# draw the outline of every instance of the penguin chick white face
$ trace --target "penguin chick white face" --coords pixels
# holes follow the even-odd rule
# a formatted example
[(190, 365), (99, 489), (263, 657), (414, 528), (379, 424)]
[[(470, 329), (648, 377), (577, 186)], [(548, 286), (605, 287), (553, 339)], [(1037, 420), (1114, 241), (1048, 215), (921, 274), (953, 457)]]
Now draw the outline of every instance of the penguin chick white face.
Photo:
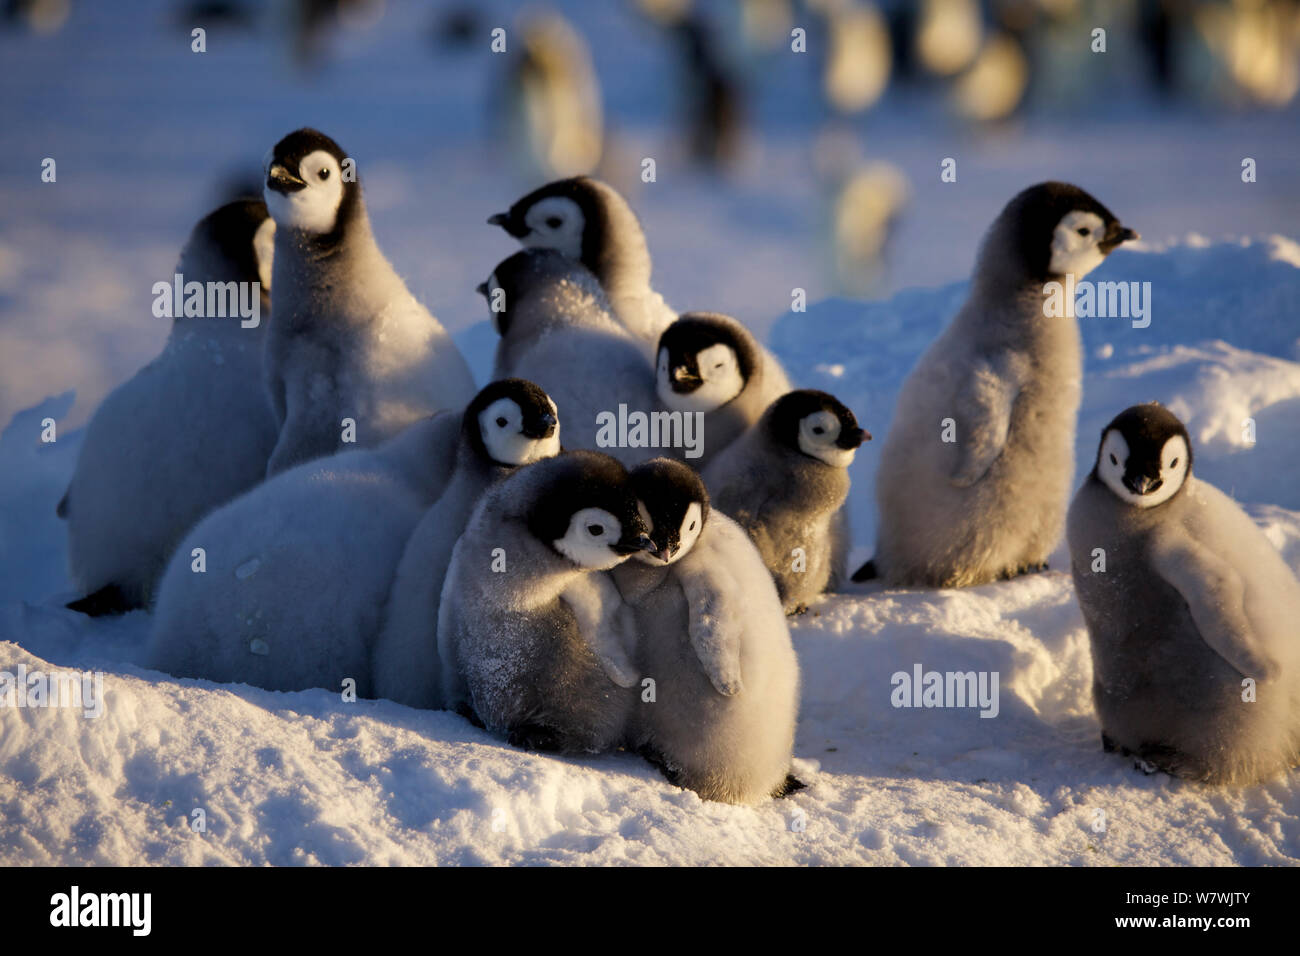
[(518, 238), (526, 248), (552, 248), (569, 258), (580, 259), (582, 254), (585, 217), (579, 205), (568, 197), (553, 196), (539, 200), (524, 212), (523, 222), (528, 231)]
[(777, 442), (832, 467), (847, 468), (854, 459), (856, 450), (864, 440), (871, 440), (871, 435), (859, 426), (853, 412), (828, 393), (812, 390), (799, 390), (788, 393), (773, 403), (766, 413), (770, 433)]
[(466, 417), (476, 425), (482, 451), (497, 465), (518, 466), (554, 456), (561, 452), (558, 413), (554, 403), (540, 387), (524, 379), (504, 379), (490, 384), (479, 393), (471, 404)]
[(1153, 403), (1133, 407), (1120, 414), (1103, 432), (1095, 473), (1121, 501), (1139, 508), (1151, 508), (1168, 501), (1183, 487), (1190, 472), (1192, 456), (1186, 429), (1177, 418), (1161, 406)]
[(1104, 223), (1096, 213), (1080, 210), (1072, 210), (1063, 217), (1054, 230), (1051, 246), (1049, 269), (1053, 274), (1073, 274), (1077, 280), (1098, 266), (1105, 259), (1105, 254), (1099, 247), (1105, 233)]
[(618, 461), (601, 453), (578, 451), (529, 466), (528, 471), (541, 468), (542, 486), (530, 505), (527, 517), (530, 532), (577, 566), (589, 570), (609, 570), (640, 550), (653, 551), (655, 547), (631, 490), (627, 473)]
[(658, 457), (633, 468), (630, 476), (633, 489), (637, 496), (638, 508), (656, 548), (655, 552), (638, 554), (636, 559), (654, 567), (673, 563), (688, 554), (702, 532), (710, 508), (709, 497), (703, 481), (695, 470), (681, 462)]
[(660, 338), (656, 373), (657, 391), (660, 399), (669, 410), (687, 412), (709, 412), (735, 399), (744, 389), (757, 361), (757, 353), (752, 343), (739, 337), (736, 328), (720, 317), (699, 313), (689, 313), (682, 316), (667, 329)]
[(300, 130), (279, 141), (265, 161), (266, 184), (264, 192), (268, 209), (278, 225), (317, 235), (332, 233), (338, 226), (349, 188), (355, 189), (355, 184), (344, 183), (342, 173), (343, 152), (332, 140), (313, 130)]

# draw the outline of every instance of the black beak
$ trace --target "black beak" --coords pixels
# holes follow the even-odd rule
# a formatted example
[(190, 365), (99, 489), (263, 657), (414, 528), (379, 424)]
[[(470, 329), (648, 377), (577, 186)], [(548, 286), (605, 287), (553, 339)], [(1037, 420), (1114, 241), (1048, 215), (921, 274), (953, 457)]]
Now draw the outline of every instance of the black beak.
[(486, 280), (477, 285), (475, 291), (479, 294), (486, 298), (489, 296), (489, 290)]
[(644, 551), (653, 554), (657, 553), (658, 549), (648, 534), (641, 533), (629, 543), (621, 541), (613, 546), (613, 550), (620, 555), (629, 555)]
[(1123, 242), (1139, 239), (1140, 235), (1133, 229), (1125, 227), (1118, 222), (1113, 222), (1108, 227), (1103, 241), (1098, 246), (1103, 252), (1108, 253)]
[(670, 544), (658, 552), (658, 556), (662, 562), (666, 564), (670, 562), (674, 556), (678, 553), (680, 547)]
[(678, 392), (691, 391), (700, 386), (703, 380), (699, 375), (691, 371), (687, 365), (680, 365), (672, 370), (671, 378), (673, 390)]
[(283, 164), (275, 162), (268, 168), (266, 184), (267, 188), (286, 194), (300, 190), (306, 187), (306, 181), (291, 173)]
[(519, 239), (526, 235), (529, 231), (527, 227), (520, 224), (516, 223), (509, 213), (498, 213), (491, 216), (487, 219), (487, 224), (499, 226), (516, 239)]
[(836, 443), (839, 448), (847, 450), (856, 449), (865, 441), (870, 441), (872, 437), (870, 433), (861, 428), (854, 427), (842, 430), (840, 435)]
[(1155, 491), (1164, 484), (1161, 478), (1151, 478), (1145, 475), (1138, 476), (1135, 480), (1126, 475), (1123, 478), (1124, 485), (1135, 494), (1141, 496)]
[(554, 434), (558, 421), (554, 414), (547, 412), (535, 418), (532, 423), (522, 429), (523, 436), (536, 440), (549, 438)]

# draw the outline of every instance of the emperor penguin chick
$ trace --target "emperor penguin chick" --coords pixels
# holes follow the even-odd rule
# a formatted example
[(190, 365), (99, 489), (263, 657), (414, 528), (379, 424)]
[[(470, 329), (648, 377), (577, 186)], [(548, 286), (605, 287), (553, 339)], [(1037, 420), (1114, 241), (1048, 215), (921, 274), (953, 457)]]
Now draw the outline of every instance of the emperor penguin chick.
[(607, 419), (617, 419), (620, 405), (647, 414), (657, 408), (652, 369), (630, 335), (613, 319), (600, 286), (581, 264), (550, 250), (521, 251), (503, 261), (479, 290), (487, 298), (494, 326), (500, 335), (493, 377), (521, 377), (537, 383), (553, 398), (565, 423), (566, 443), (571, 448), (603, 449), (628, 465), (648, 457), (640, 447), (620, 447), (616, 430), (603, 425)]
[(660, 338), (657, 355), (656, 386), (660, 402), (672, 412), (703, 413), (704, 430), (701, 456), (690, 463), (702, 472), (712, 459), (759, 419), (772, 402), (790, 390), (790, 383), (778, 360), (737, 320), (718, 313), (692, 312), (683, 314)]
[(57, 512), (67, 520), (70, 574), (75, 585), (85, 596), (67, 606), (92, 615), (121, 612), (148, 604), (172, 550), (187, 530), (206, 513), (261, 481), (276, 437), (276, 426), (260, 382), (264, 343), (274, 227), (261, 200), (240, 200), (220, 207), (195, 225), (175, 267), (186, 285), (195, 282), (239, 290), (220, 304), (219, 315), (176, 315), (164, 350), (132, 378), (109, 394), (89, 422), (71, 482)]
[(373, 660), (374, 694), (414, 707), (435, 708), (442, 707), (442, 687), (437, 645), (437, 622), (442, 587), (453, 549), (482, 493), (518, 467), (560, 452), (560, 434), (556, 406), (540, 387), (520, 379), (506, 379), (492, 383), (479, 393), (464, 419), (453, 472), (447, 488), (420, 521), (406, 545), (391, 588), (382, 631), (375, 648)]
[(588, 176), (553, 181), (516, 201), (507, 212), (491, 216), (487, 223), (500, 226), (527, 248), (550, 248), (582, 263), (600, 282), (620, 323), (636, 338), (652, 361), (661, 334), (678, 316), (651, 287), (652, 264), (641, 223), (625, 199), (608, 184)]
[(1118, 748), (1172, 774), (1207, 783), (1246, 784), (1263, 781), (1300, 762), (1300, 582), (1246, 512), (1218, 489), (1192, 476), (1193, 448), (1183, 424), (1163, 406), (1153, 403), (1127, 408), (1103, 430), (1095, 467), (1076, 495), (1069, 512), (1068, 535), (1075, 588), (1090, 637), (1094, 673), (1093, 694), (1107, 751)]
[(631, 716), (627, 742), (660, 768), (670, 782), (696, 791), (703, 799), (752, 804), (803, 786), (789, 775), (799, 700), (798, 664), (774, 584), (753, 544), (739, 526), (711, 506), (700, 476), (682, 462), (656, 458), (634, 468), (630, 477), (641, 507), (650, 520), (655, 548), (610, 572), (634, 614), (636, 626), (635, 659), (643, 688), (654, 686), (651, 696), (644, 691)]
[(265, 374), (280, 433), (266, 472), (272, 475), (298, 463), (340, 451), (349, 419), (359, 446), (375, 447), (410, 424), (436, 411), (463, 408), (476, 391), (468, 366), (441, 324), (415, 299), (380, 250), (373, 236), (352, 162), (334, 141), (313, 129), (301, 129), (278, 142), (267, 159), (265, 198), (277, 226), (274, 277), (277, 290), (265, 357)]
[[(427, 509), (445, 493), (465, 428), (478, 428), (483, 441), (509, 454), (543, 453), (534, 439), (522, 433), (533, 426), (501, 404), (490, 417), (482, 414), (503, 396), (499, 389), (481, 392), (464, 415), (444, 412), (417, 423), (378, 449), (359, 449), (291, 468), (210, 515), (186, 536), (162, 581), (152, 634), (151, 665), (173, 675), (242, 682), (275, 690), (340, 687), (340, 681), (353, 678), (358, 696), (370, 697), (372, 649), (381, 628), (383, 611), (405, 544)], [(200, 548), (204, 559), (201, 572), (194, 563)], [(555, 439), (547, 438), (543, 447), (555, 448)]]
[(786, 613), (803, 613), (810, 601), (826, 590), (836, 569), (840, 513), (851, 486), (847, 470), (859, 446), (872, 436), (860, 427), (852, 411), (826, 392), (803, 390), (788, 393), (773, 403), (757, 424), (726, 448), (702, 474), (716, 508), (734, 519), (751, 536), (775, 582)]
[(601, 574), (643, 548), (653, 548), (621, 465), (607, 454), (575, 450), (520, 469), (485, 492), (456, 545), (442, 591), (438, 632), (447, 707), (455, 710), (467, 705), (489, 730), (506, 734), (515, 746), (565, 753), (599, 752), (621, 745), (636, 694), (630, 642), (634, 636), (613, 581)]
[(853, 575), (856, 581), (880, 575), (891, 586), (959, 587), (976, 585), (1044, 567), (1063, 530), (1072, 479), (1075, 421), (1081, 395), (1082, 363), (1079, 329), (1074, 319), (1044, 315), (1050, 290), (1070, 276), (1079, 281), (1123, 241), (1138, 238), (1093, 197), (1075, 186), (1049, 181), (1024, 190), (1009, 202), (985, 235), (967, 300), (946, 330), (925, 352), (902, 386), (881, 455), (876, 484), (879, 525), (875, 558)]

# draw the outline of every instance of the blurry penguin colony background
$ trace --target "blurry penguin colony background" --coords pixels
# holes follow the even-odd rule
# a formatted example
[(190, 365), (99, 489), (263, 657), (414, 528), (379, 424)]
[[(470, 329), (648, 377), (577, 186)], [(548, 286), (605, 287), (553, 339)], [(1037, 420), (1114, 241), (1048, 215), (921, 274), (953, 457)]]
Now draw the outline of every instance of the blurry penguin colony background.
[[(902, 169), (872, 154), (873, 115), (888, 98), (932, 112), (936, 125), (998, 129), (1031, 112), (1086, 116), (1138, 95), (1169, 109), (1232, 111), (1280, 109), (1293, 101), (1300, 86), (1300, 0), (611, 0), (642, 23), (641, 42), (661, 48), (675, 63), (673, 84), (646, 83), (645, 95), (673, 114), (672, 137), (656, 160), (693, 164), (721, 175), (734, 175), (760, 145), (751, 132), (761, 110), (817, 117), (811, 162), (822, 194), (824, 260), (836, 291), (852, 296), (879, 293), (888, 272), (891, 234), (907, 211), (912, 186)], [(428, 50), (433, 57), (505, 57), (484, 94), (488, 117), (483, 131), (505, 147), (522, 183), (593, 173), (628, 194), (658, 174), (623, 141), (619, 112), (605, 101), (592, 49), (602, 38), (587, 20), (594, 5), (559, 1), (550, 5), (445, 0), (428, 5)], [(182, 0), (171, 5), (174, 28), (258, 34), (279, 44), (299, 72), (329, 71), (340, 34), (368, 31), (385, 15), (389, 0)], [(40, 35), (59, 32), (79, 0), (6, 0), (8, 26)], [(755, 89), (775, 86), (787, 91), (778, 102), (760, 102)], [(413, 62), (410, 82), (424, 82)]]

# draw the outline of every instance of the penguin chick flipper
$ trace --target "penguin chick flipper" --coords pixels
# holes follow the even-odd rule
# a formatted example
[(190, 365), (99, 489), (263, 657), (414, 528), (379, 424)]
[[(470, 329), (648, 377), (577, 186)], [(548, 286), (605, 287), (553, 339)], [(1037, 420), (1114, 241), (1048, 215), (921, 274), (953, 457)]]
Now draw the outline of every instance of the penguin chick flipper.
[[(678, 579), (689, 608), (688, 631), (694, 651), (715, 690), (725, 697), (735, 696), (743, 690), (740, 660), (743, 631), (739, 624), (746, 618), (734, 609), (731, 602), (741, 596), (740, 586), (721, 564), (693, 561), (679, 568)], [(720, 525), (712, 531), (715, 536), (726, 533)]]
[(961, 488), (970, 487), (983, 478), (1003, 451), (1007, 440), (1013, 406), (1020, 392), (1022, 376), (1027, 361), (1017, 356), (1009, 355), (998, 361), (978, 361), (971, 370), (963, 387), (958, 394), (953, 416), (960, 421), (956, 445), (958, 458), (950, 477), (951, 484)]
[(68, 513), (69, 491), (65, 491), (56, 508), (56, 516), (62, 519), (66, 519)]
[(144, 606), (141, 602), (130, 600), (116, 584), (109, 584), (86, 596), (65, 605), (68, 609), (93, 617), (121, 615)]
[(1157, 573), (1178, 591), (1186, 603), (1202, 640), (1243, 676), (1262, 681), (1271, 680), (1279, 674), (1279, 667), (1269, 648), (1262, 645), (1245, 611), (1243, 582), (1236, 570), (1209, 550), (1182, 536), (1159, 535), (1153, 543), (1152, 562)]
[(624, 603), (612, 579), (604, 573), (589, 573), (581, 576), (561, 593), (560, 599), (574, 614), (579, 634), (597, 657), (605, 674), (619, 687), (628, 688), (637, 684), (637, 672), (631, 658), (636, 639), (635, 618)]
[(854, 582), (862, 582), (878, 578), (878, 571), (874, 559), (866, 561), (850, 578)]

